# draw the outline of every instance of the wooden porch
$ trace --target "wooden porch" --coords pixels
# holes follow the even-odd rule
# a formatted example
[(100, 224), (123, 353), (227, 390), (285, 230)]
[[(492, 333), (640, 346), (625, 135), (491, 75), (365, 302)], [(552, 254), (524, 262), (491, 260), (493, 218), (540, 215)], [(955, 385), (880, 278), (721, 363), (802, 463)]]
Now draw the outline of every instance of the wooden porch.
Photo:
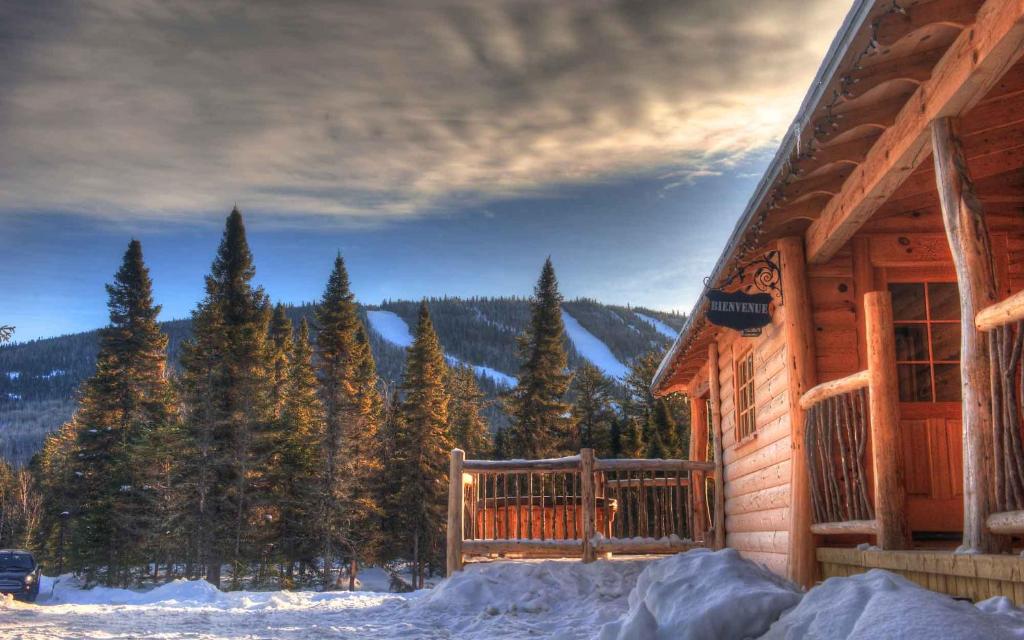
[(582, 449), (579, 455), (553, 459), (531, 460), (465, 460), (463, 451), (456, 449), (451, 452), (447, 536), (447, 574), (460, 570), (465, 562), (488, 557), (536, 558), (541, 557), (579, 557), (585, 562), (593, 561), (600, 554), (671, 554), (702, 546), (724, 547), (724, 512), (716, 506), (724, 493), (719, 465), (712, 462), (664, 459), (598, 459), (592, 449)]

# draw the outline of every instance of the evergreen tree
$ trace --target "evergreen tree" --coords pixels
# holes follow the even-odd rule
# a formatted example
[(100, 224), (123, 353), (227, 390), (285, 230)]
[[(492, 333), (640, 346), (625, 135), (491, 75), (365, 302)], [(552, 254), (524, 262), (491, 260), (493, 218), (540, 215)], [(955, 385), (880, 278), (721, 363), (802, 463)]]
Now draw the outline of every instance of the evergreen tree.
[(303, 318), (289, 358), (289, 371), (283, 393), (280, 421), (282, 437), (275, 455), (277, 460), (273, 467), (272, 485), (277, 513), (276, 539), (278, 543), (280, 556), (286, 567), (281, 585), (289, 589), (295, 585), (294, 573), (296, 561), (311, 562), (320, 550), (315, 533), (318, 529), (316, 506), (318, 502), (318, 485), (313, 480), (320, 471), (318, 453), (323, 431), (323, 409), (320, 402), (307, 321)]
[(564, 444), (570, 426), (569, 405), (563, 401), (572, 378), (567, 369), (567, 357), (564, 345), (564, 329), (561, 313), (562, 296), (559, 292), (553, 266), (549, 257), (545, 262), (531, 302), (531, 319), (529, 327), (519, 343), (521, 366), (518, 382), (509, 399), (509, 413), (513, 421), (508, 435), (512, 456), (526, 458), (543, 458), (567, 453)]
[[(676, 394), (660, 399), (654, 397), (650, 390), (650, 383), (664, 355), (664, 350), (656, 349), (638, 357), (632, 362), (626, 380), (626, 392), (623, 407), (628, 429), (630, 421), (636, 422), (646, 445), (639, 453), (639, 457), (675, 457), (688, 455), (690, 426), (689, 419), (689, 405), (681, 395)], [(623, 444), (623, 456), (630, 445)]]
[(321, 469), (320, 540), (325, 565), (324, 584), (331, 584), (330, 566), (332, 560), (345, 556), (349, 561), (349, 586), (353, 589), (358, 562), (370, 559), (378, 536), (381, 511), (377, 486), (381, 472), (380, 423), (383, 411), (373, 359), (342, 257), (338, 255), (322, 299), (316, 310), (320, 393), (324, 411), (324, 428), (320, 448)]
[(447, 389), (450, 397), (449, 410), (449, 428), (456, 447), (465, 451), (467, 458), (486, 458), (493, 452), (494, 447), (486, 421), (481, 414), (484, 395), (478, 387), (474, 370), (468, 366), (450, 367), (447, 383)]
[(191, 446), (189, 478), (193, 484), (190, 527), (198, 561), (206, 567), (206, 579), (219, 587), (222, 561), (233, 564), (232, 587), (237, 587), (244, 572), (244, 563), (256, 555), (252, 545), (254, 510), (252, 490), (266, 470), (266, 459), (260, 459), (257, 443), (273, 422), (272, 392), (268, 342), (270, 306), (264, 291), (251, 284), (255, 271), (241, 214), (236, 207), (227, 218), (225, 231), (206, 282), (206, 296), (193, 313), (193, 338), (182, 347), (183, 387), (186, 427)]
[(292, 323), (287, 314), (284, 305), (278, 303), (274, 308), (269, 328), (270, 372), (273, 387), (271, 401), (275, 416), (279, 416), (283, 407), (285, 392), (288, 382), (293, 345), (293, 328)]
[(449, 453), (453, 446), (448, 426), (449, 399), (444, 383), (447, 368), (441, 346), (431, 323), (428, 306), (424, 300), (421, 306), (413, 344), (408, 349), (402, 388), (401, 416), (396, 439), (395, 470), (401, 484), (393, 506), (403, 534), (401, 539), (414, 567), (414, 586), (424, 587), (427, 564), (441, 563), (445, 536)]
[(616, 416), (612, 398), (615, 390), (614, 383), (594, 365), (586, 363), (576, 371), (572, 387), (575, 398), (572, 410), (574, 427), (571, 440), (565, 448), (574, 451), (584, 448), (592, 448), (600, 458), (612, 455), (611, 432)]
[(648, 449), (643, 436), (643, 425), (638, 417), (634, 416), (627, 416), (624, 420), (620, 437), (621, 456), (625, 458), (644, 458)]
[(167, 338), (162, 334), (156, 320), (161, 308), (153, 303), (151, 282), (142, 255), (141, 244), (134, 239), (129, 245), (113, 284), (107, 285), (110, 325), (100, 331), (100, 347), (94, 375), (83, 384), (79, 405), (73, 420), (76, 438), (75, 485), (81, 498), (75, 513), (71, 552), (76, 568), (85, 571), (88, 583), (99, 574), (104, 583), (128, 585), (131, 568), (143, 562), (141, 542), (147, 534), (144, 518), (145, 489), (132, 452), (149, 431), (161, 428), (171, 420), (172, 411), (170, 390), (165, 374)]

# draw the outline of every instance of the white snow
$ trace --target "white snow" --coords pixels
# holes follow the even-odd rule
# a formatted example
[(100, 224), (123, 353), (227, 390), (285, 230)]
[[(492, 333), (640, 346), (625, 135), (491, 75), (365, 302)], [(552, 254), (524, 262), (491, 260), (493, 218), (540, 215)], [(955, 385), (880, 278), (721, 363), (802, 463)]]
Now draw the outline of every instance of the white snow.
[(393, 312), (384, 310), (367, 310), (367, 316), (372, 329), (384, 340), (400, 347), (410, 347), (413, 343), (413, 337), (406, 322), (399, 316)]
[(795, 586), (765, 569), (745, 560), (733, 548), (715, 552), (704, 548), (673, 556), (649, 565), (639, 577), (635, 589), (629, 596), (629, 612), (621, 619), (605, 626), (600, 633), (599, 640), (646, 640), (739, 638), (752, 638), (760, 636), (782, 612), (796, 605), (800, 601), (801, 593)]
[(628, 368), (616, 359), (614, 355), (604, 343), (588, 331), (574, 318), (562, 308), (563, 324), (571, 342), (578, 353), (596, 366), (605, 374), (619, 380), (624, 380), (628, 373)]
[(66, 371), (61, 369), (54, 369), (49, 372), (42, 375), (41, 377), (45, 379), (51, 379), (55, 377), (66, 375)]
[[(368, 310), (367, 315), (372, 329), (384, 340), (399, 347), (407, 348), (413, 344), (414, 338), (407, 323), (399, 316), (393, 312), (384, 310)], [(497, 384), (510, 387), (515, 386), (517, 382), (516, 378), (486, 366), (469, 364), (473, 369), (478, 377), (487, 377)], [(445, 356), (450, 364), (457, 365), (468, 364), (452, 356)]]
[(677, 338), (679, 332), (674, 329), (670, 326), (656, 318), (634, 311), (634, 315), (641, 319), (641, 320), (654, 327), (654, 329), (663, 335), (673, 340)]
[[(58, 638), (159, 638), (163, 640), (248, 638), (298, 640), (338, 637), (355, 640), (411, 640), (451, 638), (470, 640), (553, 638), (580, 640), (591, 639), (598, 628), (627, 611), (627, 597), (647, 560), (615, 560), (584, 564), (575, 559), (566, 561), (500, 562), (473, 565), (431, 590), (404, 594), (369, 592), (221, 592), (202, 581), (176, 581), (145, 592), (105, 588), (82, 590), (71, 576), (64, 576), (56, 585), (51, 577), (44, 580), (38, 605), (0, 600), (0, 638), (35, 640)], [(369, 570), (363, 572), (364, 586), (384, 587), (386, 572)]]
[(12, 381), (17, 379), (21, 376), (19, 371), (9, 371), (11, 372), (6, 372), (6, 376)]
[(783, 615), (771, 628), (762, 640), (810, 640), (818, 638), (841, 640), (866, 640), (880, 638), (899, 638), (903, 640), (948, 640), (984, 638), (988, 640), (1024, 638), (1024, 613), (1012, 608), (1002, 599), (989, 600), (975, 605), (924, 589), (900, 576), (881, 570), (872, 570), (866, 573), (846, 578), (830, 578), (807, 593), (797, 607)]
[[(764, 640), (849, 640), (892, 638), (911, 640), (1024, 639), (1024, 613), (1002, 597), (974, 605), (931, 592), (881, 569), (848, 578), (832, 578), (805, 593), (730, 549), (717, 552), (701, 549), (657, 560), (621, 559), (584, 564), (577, 560), (509, 561), (474, 564), (430, 590), (404, 594), (376, 592), (220, 592), (205, 582), (180, 580), (146, 591), (103, 588), (83, 590), (73, 577), (44, 578), (38, 605), (0, 599), (0, 637), (33, 640), (56, 638), (264, 639), (305, 640), (328, 637), (368, 640), (457, 638), (471, 640), (544, 638), (618, 640), (715, 640), (721, 638), (760, 638)], [(361, 589), (386, 589), (390, 579), (384, 570), (366, 569), (361, 574)]]

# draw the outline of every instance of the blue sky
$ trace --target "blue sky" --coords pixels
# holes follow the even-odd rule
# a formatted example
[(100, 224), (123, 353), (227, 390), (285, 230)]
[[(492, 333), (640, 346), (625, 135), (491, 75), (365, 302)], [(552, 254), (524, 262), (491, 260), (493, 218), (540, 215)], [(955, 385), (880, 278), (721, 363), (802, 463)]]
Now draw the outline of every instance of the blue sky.
[(346, 255), (357, 296), (365, 302), (436, 295), (528, 295), (545, 255), (552, 255), (565, 295), (688, 311), (780, 136), (786, 129), (847, 7), (832, 0), (645, 0), (614, 2), (500, 2), (387, 0), (379, 3), (311, 2), (297, 13), (278, 3), (114, 2), (83, 0), (70, 4), (11, 1), (0, 11), (0, 140), (0, 322), (15, 324), (19, 341), (92, 328), (106, 323), (105, 290), (130, 237), (141, 239), (165, 319), (185, 317), (197, 301), (227, 213), (236, 201), (246, 216), (259, 280), (275, 301), (300, 302), (318, 298), (336, 250)]

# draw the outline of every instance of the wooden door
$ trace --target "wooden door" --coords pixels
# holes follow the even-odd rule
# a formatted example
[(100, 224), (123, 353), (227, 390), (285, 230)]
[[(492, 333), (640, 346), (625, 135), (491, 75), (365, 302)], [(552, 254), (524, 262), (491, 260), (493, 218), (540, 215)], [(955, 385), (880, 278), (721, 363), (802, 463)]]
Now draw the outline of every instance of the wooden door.
[(912, 281), (908, 280), (887, 283), (893, 298), (901, 406), (901, 432), (905, 463), (905, 476), (908, 495), (908, 520), (912, 532), (959, 532), (963, 522), (961, 416), (959, 361), (960, 343), (959, 296), (955, 282), (939, 280)]

